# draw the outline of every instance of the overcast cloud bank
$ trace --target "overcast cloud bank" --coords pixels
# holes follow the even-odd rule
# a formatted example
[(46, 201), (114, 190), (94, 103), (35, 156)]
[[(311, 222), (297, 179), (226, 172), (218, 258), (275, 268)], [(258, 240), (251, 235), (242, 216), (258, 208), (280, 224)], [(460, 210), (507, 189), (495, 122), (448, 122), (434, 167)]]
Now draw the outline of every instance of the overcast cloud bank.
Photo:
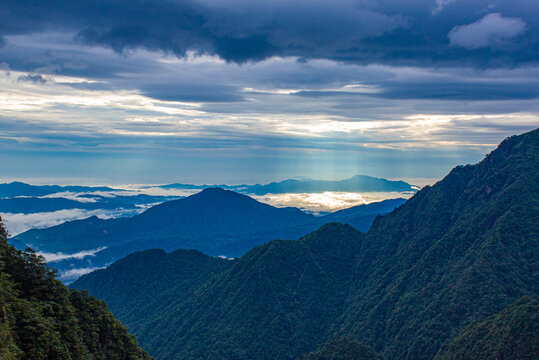
[(440, 177), (456, 165), (480, 160), (489, 150), (507, 136), (531, 130), (539, 125), (539, 16), (539, 3), (535, 0), (487, 0), (467, 1), (437, 0), (243, 1), (190, 0), (168, 1), (69, 1), (5, 0), (0, 11), (0, 152), (7, 178), (83, 178), (102, 183), (164, 183), (179, 180), (195, 183), (203, 179), (212, 183), (267, 182), (277, 178), (332, 176), (342, 178), (363, 172), (381, 177)]

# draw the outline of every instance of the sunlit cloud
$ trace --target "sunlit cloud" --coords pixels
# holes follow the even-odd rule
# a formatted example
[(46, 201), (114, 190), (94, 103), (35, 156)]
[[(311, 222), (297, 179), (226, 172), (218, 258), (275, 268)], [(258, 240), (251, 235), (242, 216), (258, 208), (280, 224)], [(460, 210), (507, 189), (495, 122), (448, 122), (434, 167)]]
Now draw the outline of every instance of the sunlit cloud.
[(87, 267), (85, 268), (77, 268), (64, 271), (60, 272), (59, 276), (62, 281), (67, 284), (84, 275), (99, 269), (104, 269), (104, 267)]
[[(326, 58), (304, 59), (298, 56), (274, 56), (240, 64), (224, 60), (217, 54), (189, 51), (182, 58), (170, 53), (139, 48), (120, 54), (102, 45), (87, 47), (76, 40), (76, 33), (45, 32), (28, 35), (6, 35), (7, 45), (0, 50), (0, 132), (0, 149), (11, 165), (3, 176), (14, 180), (23, 176), (18, 164), (22, 164), (26, 176), (54, 177), (49, 173), (59, 159), (68, 164), (57, 177), (90, 178), (105, 157), (114, 165), (106, 168), (123, 176), (114, 182), (174, 182), (188, 178), (192, 182), (222, 182), (227, 178), (236, 183), (252, 181), (260, 182), (299, 176), (322, 177), (328, 171), (342, 177), (364, 174), (385, 177), (438, 177), (457, 164), (478, 161), (491, 148), (507, 136), (533, 129), (539, 122), (538, 87), (539, 68), (533, 64), (525, 67), (443, 67), (344, 62)], [(33, 165), (19, 158), (35, 158), (37, 153), (45, 160)], [(450, 2), (440, 2), (441, 14), (451, 10)], [(45, 81), (19, 81), (20, 78), (39, 79)], [(90, 157), (93, 164), (84, 164)]]
[[(496, 142), (478, 143), (465, 139), (454, 142), (454, 137), (444, 137), (444, 132), (456, 128), (468, 127), (472, 130), (478, 123), (495, 126), (510, 122), (514, 125), (531, 126), (538, 123), (539, 117), (533, 113), (475, 114), (411, 114), (393, 118), (386, 116), (380, 119), (355, 119), (343, 114), (275, 114), (260, 113), (236, 114), (218, 114), (204, 110), (201, 104), (193, 103), (162, 101), (150, 98), (134, 91), (118, 90), (114, 91), (75, 89), (54, 80), (46, 83), (22, 84), (15, 80), (24, 73), (12, 72), (0, 76), (0, 107), (4, 116), (24, 117), (25, 121), (44, 127), (49, 127), (48, 131), (73, 136), (87, 133), (131, 137), (135, 136), (192, 138), (204, 136), (222, 136), (223, 140), (253, 135), (262, 132), (270, 136), (295, 137), (303, 138), (338, 137), (342, 133), (357, 136), (365, 146), (377, 146), (383, 148), (433, 147), (442, 145), (453, 146), (491, 146)], [(22, 142), (37, 141), (31, 137), (17, 135), (5, 130), (0, 133), (3, 138), (16, 139)], [(279, 95), (286, 96), (290, 90), (274, 90)], [(362, 89), (362, 85), (348, 85), (343, 86)]]
[(261, 196), (253, 196), (256, 200), (278, 207), (296, 207), (306, 211), (314, 213), (332, 212), (355, 206), (367, 204), (393, 198), (408, 198), (412, 196), (414, 192), (408, 192), (404, 193), (398, 192), (371, 192), (361, 193), (339, 192), (325, 192), (321, 193), (297, 193), (275, 194), (269, 194)]

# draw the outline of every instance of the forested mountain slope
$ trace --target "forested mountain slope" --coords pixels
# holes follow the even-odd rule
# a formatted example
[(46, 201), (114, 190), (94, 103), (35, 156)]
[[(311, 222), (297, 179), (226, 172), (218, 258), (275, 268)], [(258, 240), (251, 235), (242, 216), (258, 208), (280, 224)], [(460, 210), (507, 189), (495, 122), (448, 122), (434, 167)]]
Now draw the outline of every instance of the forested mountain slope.
[(105, 269), (97, 270), (78, 279), (71, 287), (82, 289), (92, 289), (92, 294), (98, 298), (105, 299), (111, 311), (136, 334), (137, 330), (146, 323), (162, 315), (163, 309), (172, 302), (177, 302), (186, 297), (215, 275), (233, 266), (236, 261), (222, 258), (213, 258), (195, 250), (178, 250), (168, 254), (164, 251), (159, 249), (153, 249), (131, 254), (113, 264)]
[[(388, 215), (378, 217), (366, 235), (346, 225), (330, 224), (297, 241), (276, 241), (254, 248), (228, 269), (216, 275), (188, 295), (162, 307), (161, 316), (136, 328), (141, 342), (158, 359), (296, 359), (344, 336), (350, 336), (367, 345), (390, 360), (405, 359), (413, 360), (432, 359), (444, 344), (449, 344), (469, 324), (497, 313), (521, 297), (539, 292), (539, 130), (506, 140), (480, 163), (456, 168), (440, 182), (424, 189)], [(96, 281), (95, 289), (105, 285)]]
[(515, 359), (524, 360), (533, 360), (538, 358), (539, 354), (539, 295), (531, 296), (525, 296), (507, 308), (483, 321), (474, 322), (463, 330), (456, 339), (438, 353), (434, 360), (488, 360), (492, 359), (505, 360)]
[(359, 251), (359, 256), (354, 269), (354, 282), (347, 303), (347, 308), (334, 330), (355, 335), (392, 359), (430, 359), (435, 355), (442, 343), (456, 336), (461, 329), (473, 320), (482, 319), (499, 311), (525, 294), (539, 294), (539, 130), (506, 140), (479, 164), (456, 167), (443, 180), (431, 187), (424, 188), (397, 210), (375, 221)]
[(324, 345), (318, 352), (312, 352), (301, 357), (301, 360), (384, 360), (384, 357), (376, 353), (373, 349), (366, 345), (362, 344), (356, 340), (345, 337), (332, 341)]
[(108, 310), (103, 302), (89, 296), (87, 292), (69, 291), (55, 276), (54, 272), (45, 266), (42, 259), (29, 250), (21, 252), (8, 245), (6, 240), (7, 234), (0, 220), (0, 358), (4, 360), (63, 360), (67, 359), (78, 360), (100, 360), (111, 359), (134, 360), (151, 359), (146, 352), (139, 348), (136, 340)]
[[(174, 303), (161, 305), (161, 316), (144, 324), (127, 322), (154, 356), (164, 359), (240, 358), (244, 359), (285, 358), (292, 359), (311, 350), (313, 345), (325, 340), (331, 323), (342, 310), (342, 306), (347, 294), (351, 274), (349, 270), (353, 265), (361, 233), (350, 226), (338, 224), (328, 224), (319, 230), (297, 241), (276, 240), (251, 250), (229, 269), (202, 285), (186, 299), (181, 297)], [(87, 276), (72, 284), (78, 288), (98, 289), (109, 286), (101, 282), (101, 276), (96, 276), (92, 288), (86, 280)]]

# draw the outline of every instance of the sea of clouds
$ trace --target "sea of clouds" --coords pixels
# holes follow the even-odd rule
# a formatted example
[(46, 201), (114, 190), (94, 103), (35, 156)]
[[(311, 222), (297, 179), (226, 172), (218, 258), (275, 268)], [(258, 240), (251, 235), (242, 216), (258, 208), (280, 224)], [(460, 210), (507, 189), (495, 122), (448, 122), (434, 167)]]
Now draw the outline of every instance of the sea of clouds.
[[(367, 192), (363, 193), (343, 192), (334, 192), (329, 191), (321, 193), (300, 193), (268, 194), (259, 196), (250, 195), (257, 200), (278, 207), (296, 207), (304, 211), (315, 214), (323, 214), (359, 205), (395, 198), (408, 198), (414, 193), (410, 192)], [(32, 228), (45, 228), (58, 225), (68, 221), (83, 219), (93, 216), (104, 219), (133, 216), (158, 203), (139, 205), (136, 209), (126, 209), (122, 208), (89, 210), (83, 209), (66, 209), (50, 212), (43, 212), (27, 214), (19, 213), (2, 213), (1, 215), (11, 235), (15, 236)], [(189, 196), (201, 190), (165, 189), (157, 187), (146, 187), (126, 186), (125, 191), (97, 192), (90, 193), (86, 192), (76, 193), (72, 192), (58, 193), (49, 196), (60, 197), (81, 202), (96, 202), (97, 200), (87, 196), (92, 195), (108, 197), (144, 194), (155, 196)]]

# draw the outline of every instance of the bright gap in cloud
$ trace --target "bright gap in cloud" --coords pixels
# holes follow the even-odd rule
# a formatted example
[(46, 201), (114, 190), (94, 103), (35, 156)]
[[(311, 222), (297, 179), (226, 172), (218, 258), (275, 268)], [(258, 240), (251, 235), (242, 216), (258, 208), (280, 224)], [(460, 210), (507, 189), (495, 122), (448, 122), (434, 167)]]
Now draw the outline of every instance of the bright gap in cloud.
[(410, 198), (414, 192), (366, 192), (362, 193), (344, 192), (324, 192), (322, 193), (297, 193), (275, 194), (270, 194), (259, 196), (251, 196), (257, 200), (277, 207), (296, 207), (308, 212), (316, 214), (332, 212), (348, 208), (355, 206), (362, 205), (394, 198)]

